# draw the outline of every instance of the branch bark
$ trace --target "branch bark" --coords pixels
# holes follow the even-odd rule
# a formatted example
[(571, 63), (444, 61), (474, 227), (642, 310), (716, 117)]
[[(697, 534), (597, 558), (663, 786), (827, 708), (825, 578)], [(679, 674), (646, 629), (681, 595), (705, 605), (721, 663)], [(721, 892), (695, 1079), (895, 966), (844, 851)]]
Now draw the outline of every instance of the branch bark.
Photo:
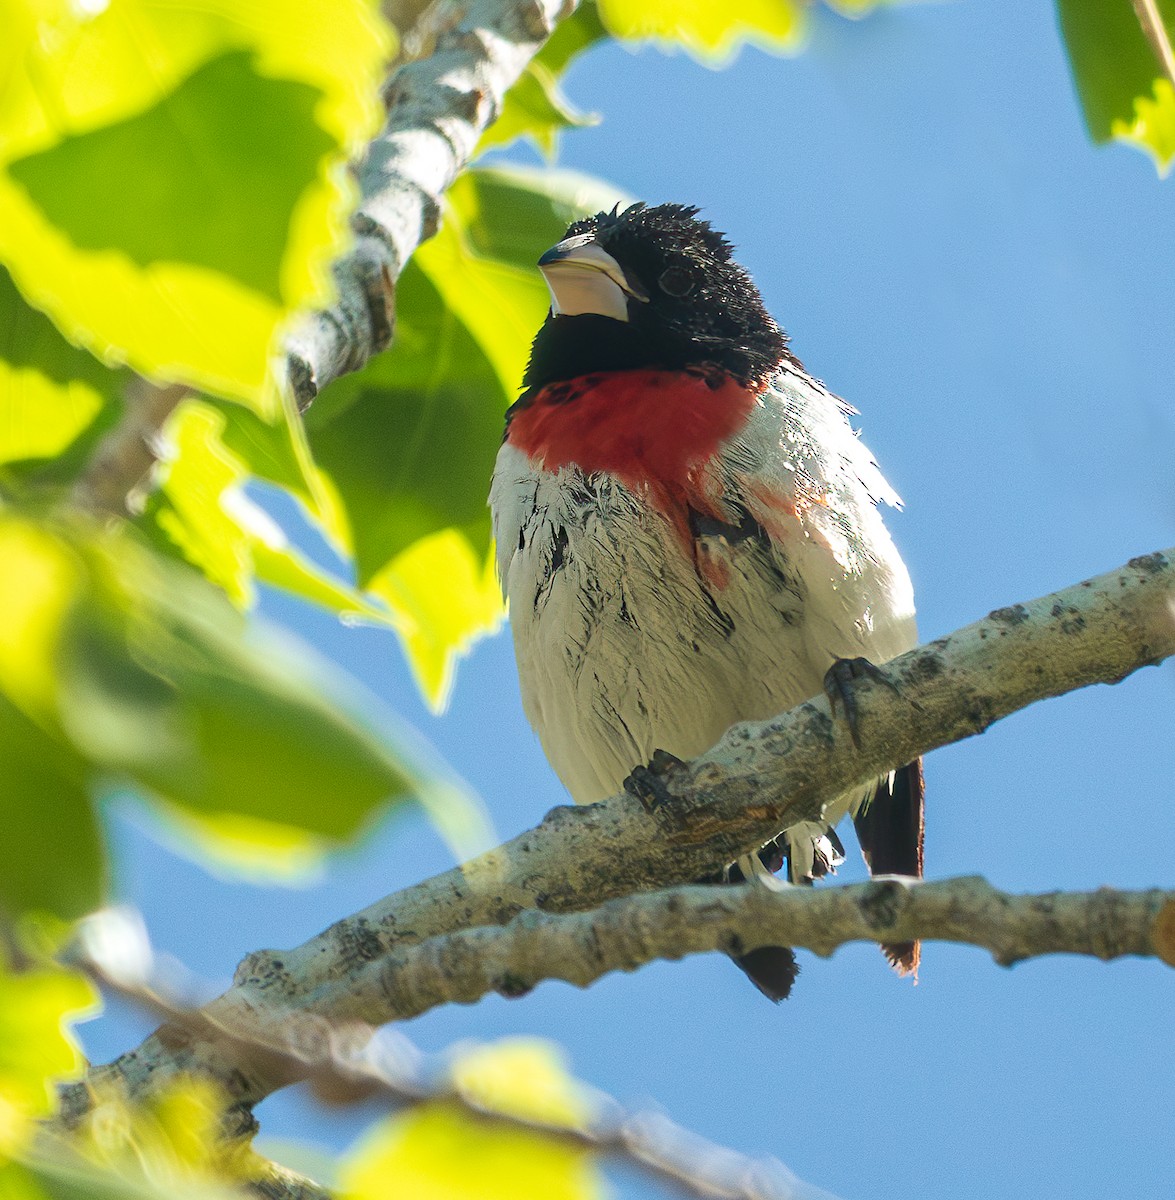
[[(886, 665), (886, 683), (863, 683), (859, 689), (860, 747), (855, 747), (843, 723), (833, 719), (823, 695), (771, 720), (737, 725), (710, 751), (664, 778), (671, 799), (650, 813), (626, 793), (586, 808), (556, 808), (540, 825), (474, 860), (398, 893), (338, 923), (295, 950), (253, 953), (239, 967), (234, 987), (204, 1009), (214, 1027), (261, 1030), (292, 1010), (312, 1012), (332, 1022), (355, 1021), (374, 1026), (402, 1014), (377, 979), (358, 986), (372, 962), (436, 936), (478, 926), (502, 926), (527, 909), (561, 914), (593, 908), (610, 899), (694, 881), (757, 847), (793, 822), (818, 816), (825, 802), (935, 748), (981, 732), (995, 721), (1036, 701), (1098, 682), (1111, 683), (1175, 653), (1175, 549), (1133, 559), (1115, 571), (1030, 602), (1002, 608), (962, 630), (919, 647)], [(109, 1066), (95, 1069), (92, 1079), (115, 1078), (131, 1095), (149, 1093), (184, 1071), (209, 1075), (235, 1100), (249, 1106), (292, 1079), (259, 1063), (242, 1064), (217, 1041), (165, 1028)], [(920, 932), (912, 924), (890, 927), (878, 940), (900, 940)], [(65, 1118), (85, 1108), (85, 1095), (77, 1091), (66, 1101)]]
[(562, 18), (573, 10), (578, 0), (472, 0), (435, 9), (443, 24), (430, 31), (428, 56), (400, 65), (384, 91), (389, 116), (381, 133), (371, 144), (358, 173), (362, 200), (352, 221), (356, 246), (334, 269), (340, 299), (331, 310), (311, 315), (288, 339), (287, 374), (299, 409), (305, 409), (327, 382), (363, 366), (371, 355), (388, 346), (392, 336), (394, 283), (417, 246), (437, 232), (444, 193), (469, 161), (484, 130), (495, 120), (506, 92)]
[(135, 493), (147, 485), (148, 477), (160, 459), (163, 427), (173, 411), (190, 390), (186, 386), (175, 384), (160, 387), (136, 376), (126, 390), (123, 413), (116, 425), (99, 443), (72, 489), (71, 502), (78, 508), (92, 515), (113, 515), (121, 518), (133, 515)]
[(585, 987), (611, 971), (632, 971), (652, 961), (717, 950), (736, 955), (767, 945), (801, 946), (825, 957), (850, 941), (941, 940), (987, 948), (1000, 966), (1051, 953), (1083, 954), (1106, 960), (1126, 955), (1157, 957), (1175, 967), (1175, 891), (1011, 894), (996, 890), (979, 876), (932, 883), (892, 878), (843, 887), (773, 891), (763, 886), (686, 886), (621, 898), (590, 911), (555, 915), (527, 909), (505, 926), (461, 930), (389, 954), (352, 975), (351, 986), (370, 1012), (382, 1007), (385, 1020), (409, 1018), (444, 1003), (472, 1003), (492, 991), (512, 998), (551, 978)]

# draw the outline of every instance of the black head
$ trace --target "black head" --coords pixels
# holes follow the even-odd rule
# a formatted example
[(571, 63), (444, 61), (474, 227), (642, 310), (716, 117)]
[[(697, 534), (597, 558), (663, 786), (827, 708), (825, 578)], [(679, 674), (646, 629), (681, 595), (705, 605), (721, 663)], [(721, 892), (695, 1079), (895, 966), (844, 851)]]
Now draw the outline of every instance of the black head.
[(565, 239), (538, 262), (552, 291), (552, 310), (536, 337), (524, 382), (530, 388), (599, 371), (654, 367), (672, 369), (713, 364), (752, 386), (764, 382), (789, 356), (786, 337), (767, 312), (749, 273), (731, 259), (732, 249), (726, 238), (697, 216), (697, 208), (673, 204), (650, 207), (638, 203), (621, 212), (601, 213), (570, 225)]

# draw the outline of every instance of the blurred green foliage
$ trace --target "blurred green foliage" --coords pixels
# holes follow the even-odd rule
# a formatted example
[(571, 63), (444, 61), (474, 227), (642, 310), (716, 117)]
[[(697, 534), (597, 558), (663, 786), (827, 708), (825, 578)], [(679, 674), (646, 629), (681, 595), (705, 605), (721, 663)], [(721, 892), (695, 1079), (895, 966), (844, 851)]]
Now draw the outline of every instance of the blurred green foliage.
[(1160, 175), (1166, 175), (1175, 159), (1175, 58), (1170, 45), (1175, 34), (1175, 0), (1153, 0), (1153, 14), (1159, 19), (1149, 31), (1143, 26), (1145, 6), (1128, 3), (1094, 3), (1089, 0), (1058, 0), (1059, 22), (1067, 48), (1071, 69), (1091, 138), (1099, 143), (1117, 139), (1140, 147), (1154, 159)]
[(273, 414), (276, 402), (266, 367), (282, 328), (297, 308), (329, 301), (328, 263), (344, 249), (353, 188), (342, 168), (379, 126), (378, 87), (393, 41), (369, 0), (340, 0), (327, 10), (313, 0), (244, 0), (239, 4), (159, 4), (149, 0), (113, 0), (110, 4), (0, 0), (0, 80), (0, 256), (28, 301), (48, 314), (67, 337), (109, 362), (125, 362), (147, 376), (197, 386)]
[[(555, 1200), (597, 1200), (605, 1194), (596, 1167), (584, 1150), (543, 1137), (543, 1133), (475, 1117), (460, 1104), (439, 1100), (375, 1124), (342, 1167), (339, 1194), (347, 1200), (475, 1200), (512, 1200), (523, 1195)], [(506, 1114), (556, 1129), (576, 1129), (591, 1118), (592, 1106), (587, 1094), (569, 1075), (559, 1048), (540, 1040), (519, 1038), (466, 1050), (452, 1065), (450, 1086), (482, 1112)]]

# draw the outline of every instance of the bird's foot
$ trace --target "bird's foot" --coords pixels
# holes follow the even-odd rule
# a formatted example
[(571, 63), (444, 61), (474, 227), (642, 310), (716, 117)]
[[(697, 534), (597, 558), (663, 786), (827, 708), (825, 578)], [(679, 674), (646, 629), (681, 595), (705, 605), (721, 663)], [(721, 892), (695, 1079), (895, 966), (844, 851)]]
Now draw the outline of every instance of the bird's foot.
[(656, 749), (648, 765), (637, 766), (625, 780), (623, 786), (625, 791), (639, 800), (644, 809), (651, 813), (673, 798), (665, 780), (673, 771), (686, 765), (682, 760), (664, 750)]
[(838, 703), (843, 707), (845, 717), (854, 746), (860, 749), (858, 712), (855, 694), (856, 683), (866, 678), (889, 687), (897, 694), (899, 689), (882, 669), (864, 657), (837, 658), (824, 676), (823, 687), (828, 698), (832, 715), (836, 715)]

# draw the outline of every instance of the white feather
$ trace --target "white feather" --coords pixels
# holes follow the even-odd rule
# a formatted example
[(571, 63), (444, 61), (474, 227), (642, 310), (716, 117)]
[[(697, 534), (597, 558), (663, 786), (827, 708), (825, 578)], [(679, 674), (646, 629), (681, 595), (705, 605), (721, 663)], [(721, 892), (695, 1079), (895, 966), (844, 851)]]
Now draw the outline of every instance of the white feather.
[[(711, 572), (700, 571), (671, 522), (642, 495), (606, 472), (587, 476), (573, 466), (549, 473), (507, 441), (499, 454), (491, 491), (499, 568), (510, 611), (525, 709), (555, 770), (578, 803), (592, 802), (616, 793), (635, 766), (647, 762), (658, 748), (688, 760), (710, 747), (733, 722), (774, 716), (817, 693), (834, 658), (862, 656), (881, 663), (916, 644), (911, 582), (876, 507), (899, 501), (849, 424), (843, 404), (796, 368), (782, 370), (742, 430), (719, 448), (715, 504), (748, 512), (769, 536), (701, 536), (698, 556), (708, 556)], [(810, 872), (816, 840), (868, 795), (866, 790), (840, 798), (825, 811), (825, 822), (791, 830), (793, 879)]]

